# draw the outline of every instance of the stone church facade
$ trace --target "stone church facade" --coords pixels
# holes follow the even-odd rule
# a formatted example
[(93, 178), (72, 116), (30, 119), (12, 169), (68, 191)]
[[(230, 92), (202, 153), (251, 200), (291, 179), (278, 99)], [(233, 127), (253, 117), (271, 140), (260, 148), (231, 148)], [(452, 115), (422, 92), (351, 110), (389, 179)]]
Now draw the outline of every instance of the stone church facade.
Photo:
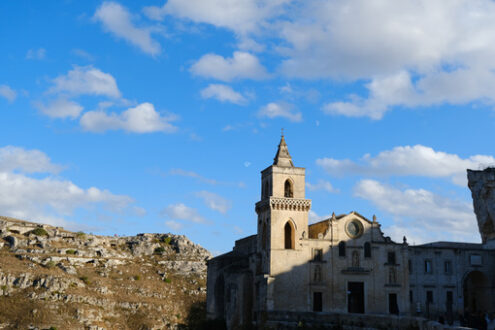
[(312, 203), (305, 195), (305, 169), (294, 166), (285, 140), (282, 136), (273, 164), (261, 172), (261, 199), (256, 203), (257, 223), (257, 234), (236, 241), (233, 251), (213, 258), (208, 263), (207, 298), (207, 313), (209, 319), (224, 319), (229, 329), (236, 329), (248, 325), (262, 325), (281, 315), (289, 321), (295, 321), (303, 317), (322, 317), (329, 314), (403, 315), (426, 316), (431, 318), (443, 315), (451, 319), (458, 313), (468, 309), (474, 311), (494, 311), (495, 301), (495, 252), (482, 244), (440, 242), (410, 247), (404, 238), (403, 242), (397, 243), (384, 235), (375, 217), (370, 220), (356, 212), (340, 215), (333, 215), (329, 218), (314, 224), (308, 224), (308, 214)]

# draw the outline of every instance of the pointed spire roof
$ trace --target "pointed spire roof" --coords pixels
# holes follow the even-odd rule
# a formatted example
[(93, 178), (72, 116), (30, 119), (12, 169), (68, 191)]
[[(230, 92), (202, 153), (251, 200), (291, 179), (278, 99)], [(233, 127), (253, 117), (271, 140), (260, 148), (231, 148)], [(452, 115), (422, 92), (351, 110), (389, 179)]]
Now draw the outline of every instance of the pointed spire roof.
[(274, 161), (273, 165), (287, 167), (294, 167), (291, 157), (289, 153), (287, 145), (285, 141), (284, 135), (282, 134), (281, 138), (276, 155), (274, 159)]

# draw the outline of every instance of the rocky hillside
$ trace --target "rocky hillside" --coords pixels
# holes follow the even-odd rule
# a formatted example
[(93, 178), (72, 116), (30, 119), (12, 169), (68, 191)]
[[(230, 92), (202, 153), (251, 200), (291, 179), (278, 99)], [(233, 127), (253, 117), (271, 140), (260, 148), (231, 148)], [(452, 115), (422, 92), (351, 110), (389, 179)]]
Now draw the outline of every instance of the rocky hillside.
[(209, 252), (185, 237), (171, 234), (141, 234), (129, 237), (110, 237), (93, 235), (81, 232), (73, 233), (62, 228), (22, 221), (0, 216), (0, 329), (172, 329), (193, 328), (202, 318), (206, 293), (206, 262), (211, 256)]

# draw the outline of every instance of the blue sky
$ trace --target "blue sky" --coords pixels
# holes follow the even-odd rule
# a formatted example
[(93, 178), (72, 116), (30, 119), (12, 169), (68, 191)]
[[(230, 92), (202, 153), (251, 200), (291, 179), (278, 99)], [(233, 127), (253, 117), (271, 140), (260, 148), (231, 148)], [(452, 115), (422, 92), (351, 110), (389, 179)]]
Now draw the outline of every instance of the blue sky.
[(495, 164), (493, 145), (495, 86), (495, 4), (489, 0), (442, 2), (414, 0), (373, 2), (362, 0), (340, 1), (169, 0), (171, 1), (124, 1), (1, 1), (0, 6), (0, 34), (3, 46), (0, 61), (0, 214), (101, 234), (131, 235), (142, 232), (170, 232), (184, 234), (217, 254), (231, 249), (235, 240), (256, 232), (254, 205), (260, 196), (260, 171), (272, 164), (282, 127), (295, 165), (307, 168), (307, 198), (314, 200), (310, 220), (354, 210), (370, 218), (376, 214), (385, 234), (399, 241), (405, 234), (412, 243), (440, 240), (480, 241), (465, 173), (466, 168), (478, 169)]

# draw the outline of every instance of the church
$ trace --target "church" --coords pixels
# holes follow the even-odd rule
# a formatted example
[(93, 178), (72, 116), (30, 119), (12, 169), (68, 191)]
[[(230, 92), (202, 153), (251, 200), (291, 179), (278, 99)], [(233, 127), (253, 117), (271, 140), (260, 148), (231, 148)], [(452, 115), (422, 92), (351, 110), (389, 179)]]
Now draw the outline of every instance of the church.
[(257, 217), (257, 234), (236, 241), (232, 251), (209, 260), (207, 284), (207, 318), (225, 320), (228, 329), (284, 324), (297, 324), (305, 320), (320, 322), (319, 326), (334, 324), (337, 316), (341, 322), (347, 317), (365, 315), (378, 323), (387, 321), (391, 316), (436, 318), (444, 317), (450, 322), (467, 310), (473, 313), (492, 313), (495, 309), (495, 245), (441, 242), (412, 246), (408, 244), (405, 237), (402, 242), (394, 242), (382, 232), (381, 227), (375, 216), (370, 219), (354, 211), (347, 214), (335, 215), (314, 224), (307, 224), (312, 201), (305, 197), (305, 168), (295, 167), (283, 135), (272, 165), (261, 171), (260, 199), (255, 206)]

